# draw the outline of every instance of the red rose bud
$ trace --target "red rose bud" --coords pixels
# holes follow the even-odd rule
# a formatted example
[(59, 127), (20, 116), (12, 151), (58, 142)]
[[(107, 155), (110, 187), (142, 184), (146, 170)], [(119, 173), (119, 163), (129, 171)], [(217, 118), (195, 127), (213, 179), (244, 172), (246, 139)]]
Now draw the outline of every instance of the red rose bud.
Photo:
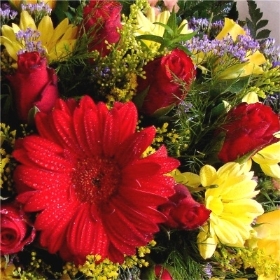
[(110, 44), (118, 42), (120, 35), (118, 31), (122, 26), (121, 23), (121, 11), (122, 7), (120, 3), (116, 1), (92, 0), (85, 6), (83, 12), (83, 24), (85, 31), (89, 34), (90, 38), (89, 51), (96, 50), (103, 56), (106, 56), (110, 52), (107, 48), (106, 41)]
[(206, 209), (204, 205), (199, 203), (192, 198), (191, 194), (187, 188), (181, 184), (177, 184), (175, 187), (175, 194), (169, 198), (169, 201), (159, 207), (159, 209), (162, 213), (166, 215), (167, 219), (168, 220), (164, 223), (167, 227), (181, 229), (190, 230), (195, 229), (204, 224), (208, 219), (211, 212), (210, 210)]
[(40, 57), (39, 52), (29, 52), (18, 55), (18, 67), (16, 73), (7, 77), (10, 82), (14, 94), (14, 98), (19, 119), (24, 122), (28, 122), (28, 115), (30, 110), (35, 106), (36, 106), (38, 110), (47, 113), (53, 108), (55, 102), (58, 98), (57, 80), (57, 76), (54, 69), (47, 67), (47, 59)]
[[(157, 58), (147, 64), (144, 68), (146, 75), (146, 79), (138, 78), (138, 95), (148, 89), (147, 95), (145, 97), (141, 109), (142, 112), (147, 115), (153, 115), (157, 110), (180, 102), (192, 81), (195, 77), (196, 73), (195, 67), (190, 57), (183, 51), (179, 49), (174, 49), (172, 52), (160, 58)], [(186, 87), (183, 92), (180, 85), (174, 81), (175, 77), (183, 83), (185, 83)]]
[(11, 203), (13, 204), (2, 205), (0, 209), (1, 220), (1, 246), (0, 251), (1, 255), (11, 254), (16, 253), (22, 250), (25, 245), (30, 244), (34, 240), (35, 234), (35, 230), (33, 226), (29, 222), (27, 217), (20, 207), (15, 203)]
[(280, 141), (272, 135), (280, 129), (280, 118), (269, 106), (259, 103), (248, 104), (244, 102), (238, 105), (228, 112), (225, 125), (221, 127), (222, 131), (225, 131), (225, 138), (221, 149), (218, 155), (219, 159), (224, 162), (234, 161), (239, 158), (249, 153), (251, 157), (257, 152), (265, 147), (278, 141)]
[(154, 273), (156, 277), (156, 279), (161, 280), (173, 280), (172, 276), (171, 275), (168, 270), (161, 265), (155, 265), (154, 269)]

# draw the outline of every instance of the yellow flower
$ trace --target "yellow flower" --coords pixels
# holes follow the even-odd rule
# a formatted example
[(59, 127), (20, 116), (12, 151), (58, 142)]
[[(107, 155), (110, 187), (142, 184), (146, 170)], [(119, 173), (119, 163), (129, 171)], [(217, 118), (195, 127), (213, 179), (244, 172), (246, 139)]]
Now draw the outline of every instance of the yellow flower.
[[(228, 68), (227, 70), (222, 73), (221, 72), (220, 78), (223, 79), (232, 79), (240, 77), (247, 76), (253, 74), (262, 74), (263, 70), (261, 66), (259, 66), (263, 64), (267, 61), (266, 60), (263, 54), (258, 51), (247, 57), (248, 61), (243, 63), (237, 64)], [(216, 36), (216, 39), (221, 40), (227, 36), (227, 35), (231, 35), (232, 38), (235, 42), (239, 34), (240, 35), (244, 35), (246, 34), (245, 30), (231, 19), (227, 18), (225, 18), (225, 23), (223, 28), (220, 33)]]
[(277, 142), (266, 147), (256, 153), (252, 158), (252, 160), (259, 164), (261, 169), (266, 175), (271, 177), (280, 179), (280, 165), (279, 167), (280, 159), (280, 141)]
[(200, 172), (200, 178), (202, 186), (207, 187), (205, 194), (205, 200), (206, 208), (211, 210), (209, 225), (204, 226), (199, 233), (197, 238), (199, 250), (202, 257), (206, 259), (211, 257), (214, 253), (216, 247), (219, 242), (226, 245), (231, 246), (243, 247), (244, 243), (250, 236), (252, 229), (251, 224), (255, 218), (263, 213), (263, 208), (258, 202), (252, 199), (259, 192), (254, 190), (257, 184), (253, 177), (253, 172), (249, 172), (249, 165), (240, 165), (239, 163), (229, 162), (217, 170), (213, 167), (209, 165), (205, 165)]
[(266, 256), (271, 256), (276, 263), (278, 267), (278, 272), (274, 270), (275, 275), (260, 275), (258, 279), (268, 280), (271, 279), (280, 279), (280, 209), (279, 209), (266, 213), (257, 218), (256, 223), (259, 225), (255, 229), (257, 233), (257, 247), (263, 250)]
[(1, 45), (5, 46), (8, 53), (16, 62), (17, 58), (17, 54), (19, 50), (24, 49), (24, 44), (17, 41), (16, 37), (16, 33), (20, 31), (20, 30), (25, 31), (29, 28), (39, 31), (40, 35), (35, 41), (41, 41), (42, 45), (46, 52), (46, 56), (49, 63), (59, 60), (65, 59), (72, 51), (76, 41), (77, 31), (77, 27), (70, 24), (67, 18), (60, 22), (58, 26), (54, 28), (51, 18), (48, 16), (44, 16), (40, 22), (37, 28), (33, 19), (30, 14), (26, 11), (22, 11), (20, 17), (20, 21), (19, 26), (13, 23), (11, 27), (7, 25), (3, 25), (2, 30), (2, 35), (0, 38)]
[[(136, 36), (143, 35), (154, 35), (162, 37), (164, 33), (165, 29), (164, 27), (158, 24), (154, 24), (157, 22), (164, 24), (167, 24), (168, 20), (170, 16), (170, 12), (168, 11), (164, 11), (157, 14), (156, 14), (155, 10), (151, 7), (150, 6), (147, 10), (146, 16), (140, 11), (138, 11), (137, 16), (138, 27), (139, 27), (137, 31)], [(148, 47), (156, 52), (161, 44), (151, 41), (147, 40), (143, 40), (143, 41)], [(184, 27), (181, 32), (180, 34), (188, 34), (193, 32), (193, 30), (189, 29), (188, 30), (188, 25), (186, 20), (183, 20), (180, 25), (179, 28), (184, 25)]]

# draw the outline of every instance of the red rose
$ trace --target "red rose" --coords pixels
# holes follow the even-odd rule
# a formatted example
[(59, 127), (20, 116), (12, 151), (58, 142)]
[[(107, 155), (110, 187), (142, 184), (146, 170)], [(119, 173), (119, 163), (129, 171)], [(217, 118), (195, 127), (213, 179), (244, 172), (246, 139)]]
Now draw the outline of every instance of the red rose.
[(41, 58), (39, 52), (28, 52), (18, 55), (18, 68), (15, 74), (7, 77), (11, 84), (11, 86), (14, 92), (14, 97), (18, 114), (21, 121), (28, 122), (28, 116), (30, 109), (36, 106), (41, 111), (46, 113), (51, 110), (58, 96), (57, 81), (57, 77), (54, 69), (48, 68), (46, 58)]
[(156, 277), (156, 279), (161, 280), (173, 280), (172, 276), (171, 275), (168, 270), (161, 265), (155, 265), (154, 269), (154, 273)]
[(95, 0), (91, 0), (88, 5), (85, 6), (83, 12), (83, 17), (84, 19), (83, 24), (86, 32), (89, 32), (91, 42), (90, 40), (89, 51), (98, 50), (102, 56), (106, 56), (110, 51), (107, 49), (105, 41), (111, 44), (115, 43), (119, 40), (120, 36), (118, 31), (121, 27), (121, 11), (122, 7), (120, 3), (116, 1)]
[(174, 81), (174, 76), (186, 84), (187, 88), (194, 78), (196, 73), (194, 65), (190, 57), (183, 51), (179, 49), (175, 49), (169, 54), (160, 58), (157, 58), (149, 63), (143, 68), (146, 73), (146, 79), (138, 78), (138, 93), (142, 92), (148, 88), (148, 92), (145, 98), (141, 109), (144, 114), (151, 115), (157, 110), (161, 108), (166, 107), (179, 102), (179, 99), (183, 98), (184, 93), (179, 84)]
[(2, 205), (0, 209), (1, 219), (1, 246), (0, 251), (1, 255), (11, 254), (16, 253), (22, 250), (24, 246), (30, 243), (34, 240), (35, 234), (35, 230), (33, 226), (29, 222), (27, 217), (20, 207), (16, 203), (6, 205)]
[(226, 162), (233, 161), (249, 153), (253, 154), (267, 146), (278, 141), (278, 139), (272, 135), (280, 129), (280, 117), (268, 106), (264, 105), (261, 103), (248, 104), (244, 102), (229, 111), (227, 117), (226, 124), (221, 127), (225, 132), (225, 139), (218, 156), (221, 161)]
[(204, 205), (199, 203), (192, 198), (191, 194), (185, 185), (177, 184), (175, 187), (175, 194), (169, 198), (169, 201), (159, 207), (159, 209), (162, 213), (166, 215), (167, 219), (165, 225), (171, 228), (184, 229), (190, 230), (195, 229), (202, 225), (208, 219), (211, 212), (210, 210), (206, 209)]

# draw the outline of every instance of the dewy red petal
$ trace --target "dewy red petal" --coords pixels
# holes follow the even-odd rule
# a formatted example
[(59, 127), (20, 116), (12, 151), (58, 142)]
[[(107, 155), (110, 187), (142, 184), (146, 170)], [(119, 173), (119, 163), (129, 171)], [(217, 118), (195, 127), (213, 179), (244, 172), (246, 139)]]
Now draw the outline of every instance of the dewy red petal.
[(59, 252), (63, 259), (67, 261), (73, 261), (78, 264), (84, 262), (87, 254), (98, 254), (115, 262), (123, 262), (124, 254), (131, 255), (136, 253), (136, 248), (147, 244), (159, 229), (159, 224), (165, 221), (165, 216), (157, 210), (158, 206), (166, 202), (170, 196), (174, 194), (174, 179), (166, 174), (179, 166), (179, 162), (167, 156), (166, 148), (162, 147), (154, 154), (144, 158), (142, 154), (153, 141), (155, 134), (155, 127), (150, 127), (136, 133), (137, 115), (137, 110), (132, 102), (124, 103), (116, 103), (110, 111), (104, 103), (95, 104), (90, 97), (86, 96), (78, 102), (71, 100), (65, 101), (59, 100), (56, 104), (53, 111), (48, 114), (37, 113), (35, 119), (39, 135), (35, 136), (27, 136), (18, 146), (13, 155), (21, 164), (15, 169), (15, 181), (19, 194), (17, 198), (24, 206), (24, 210), (30, 212), (37, 212), (35, 223), (35, 228), (40, 231), (40, 244), (52, 253)]

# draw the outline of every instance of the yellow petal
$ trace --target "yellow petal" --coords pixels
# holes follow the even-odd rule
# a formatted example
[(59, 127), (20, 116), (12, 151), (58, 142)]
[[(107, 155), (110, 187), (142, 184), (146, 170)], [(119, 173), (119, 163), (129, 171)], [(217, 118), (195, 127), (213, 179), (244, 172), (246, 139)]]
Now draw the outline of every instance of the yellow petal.
[[(263, 214), (264, 212), (262, 205), (255, 200), (249, 199), (245, 198), (247, 199), (242, 199), (228, 203), (224, 204), (224, 212), (238, 219), (242, 219), (243, 217), (247, 217), (253, 219)], [(244, 215), (245, 214), (243, 213), (248, 213), (248, 215)], [(250, 224), (253, 221), (249, 221)], [(243, 215), (239, 215), (242, 214), (244, 214)]]
[(197, 242), (199, 251), (201, 256), (205, 259), (207, 259), (212, 257), (215, 251), (218, 241), (215, 235), (213, 237), (209, 235), (207, 226), (205, 226), (199, 233), (197, 237)]
[(280, 179), (280, 166), (278, 164), (270, 165), (264, 164), (260, 164), (260, 166), (262, 170), (266, 175), (271, 177)]
[(242, 99), (242, 102), (247, 102), (245, 103), (251, 104), (259, 102), (259, 100), (258, 96), (256, 92), (251, 92), (247, 93)]
[(34, 30), (38, 30), (37, 29), (36, 25), (31, 15), (26, 11), (22, 11), (20, 15), (20, 22), (19, 26), (21, 30), (27, 30), (25, 29), (30, 28)]
[(190, 187), (197, 188), (200, 184), (200, 176), (196, 174), (189, 172), (183, 172), (185, 173), (181, 173), (182, 177), (182, 183)]
[(61, 21), (55, 29), (49, 43), (48, 44), (48, 48), (52, 48), (63, 35), (66, 31), (67, 30), (69, 21), (68, 18), (66, 18), (62, 21)]
[(4, 45), (7, 51), (11, 58), (12, 57), (16, 62), (17, 60), (17, 54), (21, 47), (18, 43), (10, 41), (8, 38), (1, 36), (0, 39), (1, 45)]
[(200, 173), (201, 183), (204, 187), (212, 185), (213, 183), (217, 178), (217, 173), (215, 168), (209, 165), (206, 165), (201, 168)]
[(70, 52), (72, 52), (76, 42), (76, 40), (67, 40), (63, 41), (59, 41), (50, 51), (49, 49), (48, 58), (51, 61), (55, 61), (59, 59), (64, 59), (72, 53)]
[(41, 41), (43, 46), (47, 46), (51, 39), (53, 33), (54, 27), (53, 29), (53, 24), (51, 18), (48, 16), (44, 16), (40, 22), (38, 26), (38, 31), (40, 32), (40, 36), (39, 40)]
[(216, 39), (221, 40), (229, 34), (233, 39), (235, 41), (238, 35), (245, 35), (246, 33), (244, 29), (239, 25), (232, 20), (233, 19), (225, 18), (225, 21), (223, 29), (220, 32), (216, 37)]
[(266, 147), (261, 150), (251, 158), (259, 164), (275, 164), (279, 162), (280, 162), (280, 141), (277, 142), (272, 144)]
[(68, 29), (66, 31), (61, 39), (61, 40), (65, 40), (74, 39), (77, 37), (78, 29), (78, 27), (76, 26), (69, 25)]

